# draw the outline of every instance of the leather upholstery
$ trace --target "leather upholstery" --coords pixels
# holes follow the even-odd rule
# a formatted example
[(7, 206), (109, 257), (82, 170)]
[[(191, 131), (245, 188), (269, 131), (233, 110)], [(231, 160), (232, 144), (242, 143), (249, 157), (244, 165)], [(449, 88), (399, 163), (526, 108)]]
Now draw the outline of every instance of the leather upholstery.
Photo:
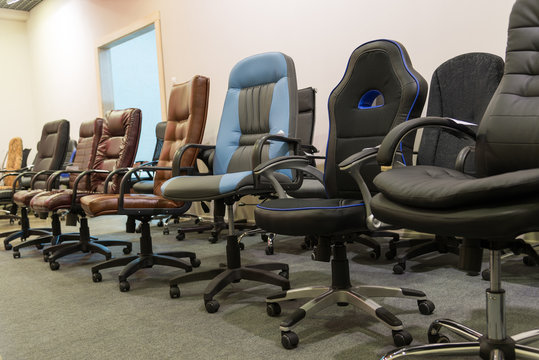
[[(129, 167), (133, 165), (138, 146), (141, 126), (141, 113), (140, 109), (129, 108), (124, 110), (112, 110), (106, 113), (105, 118), (106, 126), (104, 126), (102, 136), (98, 146), (97, 153), (93, 168), (100, 170), (112, 171), (118, 168)], [(91, 190), (97, 192), (104, 192), (104, 184), (107, 174), (91, 174)], [(113, 192), (117, 192), (122, 177), (116, 177), (110, 184), (111, 188), (107, 190)]]
[[(349, 156), (365, 148), (379, 145), (389, 130), (406, 120), (420, 116), (422, 111), (427, 92), (427, 84), (423, 77), (413, 68), (406, 50), (400, 43), (390, 40), (376, 40), (359, 46), (352, 52), (343, 78), (331, 93), (328, 102), (330, 125), (326, 158), (331, 160), (325, 162), (325, 181), (326, 189), (330, 197), (361, 198), (361, 194), (354, 180), (347, 174), (339, 170), (338, 164)], [(374, 162), (363, 165), (361, 172), (367, 184), (371, 185), (373, 177), (380, 171), (378, 165)], [(383, 105), (367, 101), (369, 92), (375, 88), (383, 99)]]
[[(22, 154), (23, 150), (22, 139), (19, 137), (15, 137), (10, 140), (9, 144), (7, 157), (6, 161), (4, 165), (4, 170), (17, 170), (21, 168), (22, 160)], [(12, 186), (15, 176), (6, 176), (3, 180), (3, 184), (7, 189)], [(0, 186), (0, 189), (4, 188)]]
[[(209, 96), (209, 79), (198, 74), (191, 81), (176, 85), (172, 88), (169, 100), (169, 108), (163, 145), (157, 166), (171, 167), (175, 152), (186, 143), (201, 143), (205, 127)], [(149, 213), (153, 215), (153, 209), (162, 208), (181, 208), (184, 202), (175, 202), (161, 197), (161, 184), (171, 176), (171, 171), (165, 170), (157, 170), (154, 177), (154, 194), (124, 194), (124, 208), (131, 208), (150, 209)], [(88, 216), (95, 216), (113, 214), (118, 211), (118, 195), (114, 194), (89, 195), (81, 199), (81, 206)], [(189, 151), (183, 156), (181, 166), (194, 166), (196, 159), (196, 151)]]

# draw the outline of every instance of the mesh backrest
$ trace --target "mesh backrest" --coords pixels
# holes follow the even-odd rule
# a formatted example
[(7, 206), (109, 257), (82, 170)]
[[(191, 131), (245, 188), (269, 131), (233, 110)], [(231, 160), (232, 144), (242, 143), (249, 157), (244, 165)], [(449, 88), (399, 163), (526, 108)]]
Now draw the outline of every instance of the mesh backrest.
[[(163, 145), (159, 159), (158, 166), (171, 167), (175, 152), (182, 146), (189, 143), (200, 143), (203, 137), (205, 126), (208, 106), (209, 92), (209, 79), (202, 76), (196, 76), (190, 81), (185, 83), (174, 85), (171, 91)], [(154, 194), (161, 195), (161, 185), (172, 176), (171, 171), (165, 171), (161, 170), (156, 172), (154, 180)], [(195, 149), (190, 149), (182, 156), (180, 167), (192, 167), (195, 163), (197, 154)]]
[[(140, 109), (129, 108), (124, 110), (111, 110), (106, 113), (103, 125), (103, 132), (98, 147), (96, 157), (94, 164), (94, 169), (110, 171), (120, 168), (131, 167), (134, 161), (138, 146), (141, 124), (141, 113)], [(107, 174), (95, 173), (91, 175), (91, 191), (104, 192), (104, 184)], [(111, 183), (108, 192), (118, 192), (121, 177), (117, 176)]]
[[(38, 151), (34, 160), (34, 164), (33, 171), (38, 172), (44, 170), (60, 170), (66, 155), (67, 146), (69, 141), (69, 122), (66, 120), (58, 120), (56, 121), (48, 122), (43, 126), (41, 138), (38, 145)], [(45, 188), (48, 175), (43, 175), (34, 183), (34, 187), (38, 189)]]
[[(326, 191), (330, 197), (361, 198), (361, 193), (352, 177), (338, 169), (338, 164), (349, 156), (365, 148), (379, 145), (390, 129), (408, 119), (420, 116), (427, 93), (427, 84), (421, 75), (414, 70), (406, 50), (400, 43), (389, 40), (376, 40), (362, 45), (355, 49), (350, 58), (343, 78), (330, 95), (328, 103), (330, 126), (325, 166), (325, 179)], [(379, 166), (374, 161), (362, 167), (361, 171), (367, 183), (373, 187), (372, 180), (379, 170)], [(411, 154), (411, 148), (409, 144), (406, 152)]]
[[(474, 123), (479, 124), (490, 101), (502, 77), (504, 64), (503, 59), (496, 55), (485, 53), (467, 53), (453, 58), (440, 65), (433, 74), (430, 86), (427, 111), (427, 116), (448, 117)], [(463, 147), (474, 144), (472, 139), (459, 139), (448, 133), (436, 128), (424, 128), (417, 159), (417, 165), (432, 165), (441, 167), (454, 168), (456, 159), (459, 152)], [(474, 163), (473, 158), (466, 162), (466, 172), (474, 172)]]
[(476, 151), (476, 164), (479, 174), (483, 176), (488, 176), (517, 170), (535, 168), (539, 168), (539, 2), (535, 0), (518, 0), (514, 5), (509, 21), (508, 39), (506, 54), (506, 62), (502, 79), (487, 109), (478, 129)]
[[(253, 166), (251, 159), (253, 147), (257, 139), (268, 134), (280, 134), (290, 137), (295, 137), (297, 112), (297, 88), (294, 64), (291, 58), (281, 53), (265, 53), (246, 58), (235, 65), (230, 74), (229, 83), (217, 138), (215, 156), (213, 164), (213, 173), (217, 175), (232, 172), (251, 170)], [(288, 152), (288, 146), (277, 142), (264, 147), (263, 159), (284, 155)]]
[[(94, 119), (94, 120), (83, 122), (80, 127), (79, 134), (79, 139), (77, 144), (75, 156), (72, 165), (68, 168), (75, 170), (79, 170), (83, 171), (92, 168), (96, 157), (97, 149), (102, 133), (103, 127), (103, 119), (99, 118)], [(79, 182), (78, 189), (83, 190), (90, 190), (90, 183), (86, 177)], [(69, 175), (69, 187), (73, 189), (74, 182), (79, 174), (75, 173)]]

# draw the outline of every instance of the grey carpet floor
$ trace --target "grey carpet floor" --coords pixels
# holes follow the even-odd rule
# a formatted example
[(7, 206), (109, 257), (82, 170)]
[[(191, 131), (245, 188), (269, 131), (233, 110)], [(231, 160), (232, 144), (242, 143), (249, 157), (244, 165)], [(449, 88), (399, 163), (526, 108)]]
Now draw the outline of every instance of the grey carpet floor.
[[(216, 298), (221, 306), (216, 314), (208, 314), (205, 310), (202, 297), (207, 281), (181, 285), (181, 299), (169, 298), (168, 279), (183, 271), (159, 266), (141, 271), (130, 277), (131, 290), (125, 294), (119, 291), (117, 278), (120, 268), (104, 270), (102, 283), (92, 283), (90, 267), (102, 261), (102, 256), (97, 254), (78, 254), (61, 259), (59, 271), (51, 271), (36, 248), (22, 249), (20, 259), (13, 259), (11, 251), (0, 250), (0, 356), (3, 360), (64, 359), (378, 359), (393, 347), (389, 329), (351, 307), (333, 307), (306, 319), (294, 329), (301, 341), (295, 350), (284, 350), (280, 343), (279, 321), (303, 302), (291, 301), (282, 304), (283, 314), (277, 319), (266, 315), (264, 297), (281, 290), (272, 286), (246, 281), (228, 286)], [(436, 305), (436, 311), (430, 316), (419, 315), (415, 301), (394, 299), (379, 299), (380, 303), (399, 317), (414, 338), (413, 344), (425, 343), (427, 326), (436, 318), (452, 318), (480, 331), (485, 331), (484, 309), (486, 282), (477, 277), (470, 277), (455, 268), (456, 257), (452, 255), (426, 256), (408, 263), (407, 273), (399, 276), (392, 273), (393, 262), (385, 259), (371, 260), (366, 249), (357, 243), (348, 246), (352, 283), (406, 287), (423, 290)], [(507, 292), (507, 318), (509, 335), (539, 327), (539, 267), (526, 268), (518, 257), (504, 263), (504, 287)], [(275, 256), (264, 255), (265, 245), (258, 236), (245, 238), (246, 249), (242, 253), (244, 263), (278, 261), (290, 264), (291, 287), (330, 284), (330, 264), (310, 260), (310, 252), (300, 248), (301, 238), (277, 237)], [(178, 250), (195, 251), (203, 264), (196, 271), (212, 268), (225, 261), (225, 241), (211, 244), (207, 241), (207, 234), (189, 233), (185, 241), (179, 242), (174, 239), (175, 228), (171, 227), (171, 235), (163, 235), (160, 228), (152, 226), (154, 251)], [(101, 238), (131, 239), (138, 251), (138, 235), (124, 233), (124, 217), (107, 216), (90, 220), (91, 233)], [(2, 220), (0, 232), (17, 228)], [(32, 226), (46, 226), (47, 222), (31, 218)], [(120, 248), (113, 248), (113, 256), (123, 256)], [(64, 231), (77, 231), (75, 227), (66, 227)]]

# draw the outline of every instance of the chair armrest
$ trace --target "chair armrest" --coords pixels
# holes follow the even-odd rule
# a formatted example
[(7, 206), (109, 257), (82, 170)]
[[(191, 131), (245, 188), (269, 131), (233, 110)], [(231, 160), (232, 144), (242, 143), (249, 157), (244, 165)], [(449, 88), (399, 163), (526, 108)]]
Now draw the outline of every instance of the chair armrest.
[(49, 175), (53, 174), (56, 170), (43, 170), (36, 173), (35, 174), (32, 178), (31, 180), (30, 187), (31, 189), (35, 189), (34, 188), (35, 183), (40, 176), (45, 175)]
[(286, 194), (282, 186), (275, 177), (274, 172), (281, 169), (289, 169), (300, 170), (310, 174), (318, 180), (324, 186), (324, 176), (322, 172), (311, 165), (309, 157), (294, 155), (292, 156), (283, 156), (272, 159), (257, 166), (253, 171), (256, 179), (262, 176), (268, 179), (272, 184), (279, 198), (286, 198)]
[(12, 189), (13, 193), (17, 190), (18, 185), (21, 181), (22, 178), (25, 177), (33, 176), (37, 173), (33, 171), (25, 171), (25, 172), (18, 174), (16, 178), (14, 180), (12, 185)]
[(253, 148), (252, 159), (252, 167), (255, 168), (262, 163), (262, 153), (264, 144), (269, 141), (278, 141), (288, 143), (289, 145), (293, 145), (293, 155), (300, 154), (301, 140), (294, 138), (289, 138), (281, 135), (275, 134), (267, 134), (260, 138), (256, 141)]
[(180, 176), (180, 173), (182, 170), (193, 171), (193, 169), (187, 168), (181, 168), (181, 160), (184, 154), (188, 149), (193, 148), (204, 150), (215, 149), (215, 145), (210, 145), (194, 144), (190, 143), (192, 144), (187, 144), (179, 148), (175, 153), (173, 158), (172, 167), (172, 177)]
[(64, 173), (73, 174), (77, 173), (79, 174), (83, 172), (83, 170), (57, 170), (50, 175), (47, 180), (47, 191), (51, 191), (53, 188), (56, 181), (60, 175)]
[(127, 167), (125, 168), (120, 168), (116, 169), (109, 173), (105, 179), (104, 186), (104, 193), (108, 193), (109, 184), (113, 177), (122, 174), (124, 174), (131, 170), (133, 168), (129, 168)]
[(455, 169), (463, 173), (465, 169), (464, 168), (466, 159), (467, 159), (470, 154), (475, 152), (475, 146), (467, 146), (463, 148), (462, 148), (458, 155), (457, 156), (455, 163)]
[(442, 128), (459, 138), (470, 138), (475, 141), (476, 137), (476, 133), (467, 125), (475, 125), (450, 118), (432, 117), (424, 117), (410, 120), (400, 124), (394, 128), (386, 135), (379, 148), (377, 159), (378, 163), (382, 166), (392, 166), (394, 155), (398, 145), (407, 134), (420, 128), (429, 127), (435, 127)]
[(74, 182), (72, 192), (72, 198), (71, 209), (75, 208), (78, 189), (78, 186), (81, 180), (86, 177), (94, 173), (98, 173), (107, 174), (111, 171), (94, 169), (90, 169), (84, 171), (78, 175)]

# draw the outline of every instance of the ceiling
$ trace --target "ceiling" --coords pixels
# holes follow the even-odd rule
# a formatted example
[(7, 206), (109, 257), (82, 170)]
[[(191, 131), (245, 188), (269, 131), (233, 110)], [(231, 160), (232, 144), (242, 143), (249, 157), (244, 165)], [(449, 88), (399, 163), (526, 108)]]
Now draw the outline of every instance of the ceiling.
[(8, 0), (0, 0), (0, 8), (15, 10), (24, 11), (29, 11), (37, 5), (43, 1), (44, 0), (21, 0), (13, 4), (9, 5), (7, 3)]

